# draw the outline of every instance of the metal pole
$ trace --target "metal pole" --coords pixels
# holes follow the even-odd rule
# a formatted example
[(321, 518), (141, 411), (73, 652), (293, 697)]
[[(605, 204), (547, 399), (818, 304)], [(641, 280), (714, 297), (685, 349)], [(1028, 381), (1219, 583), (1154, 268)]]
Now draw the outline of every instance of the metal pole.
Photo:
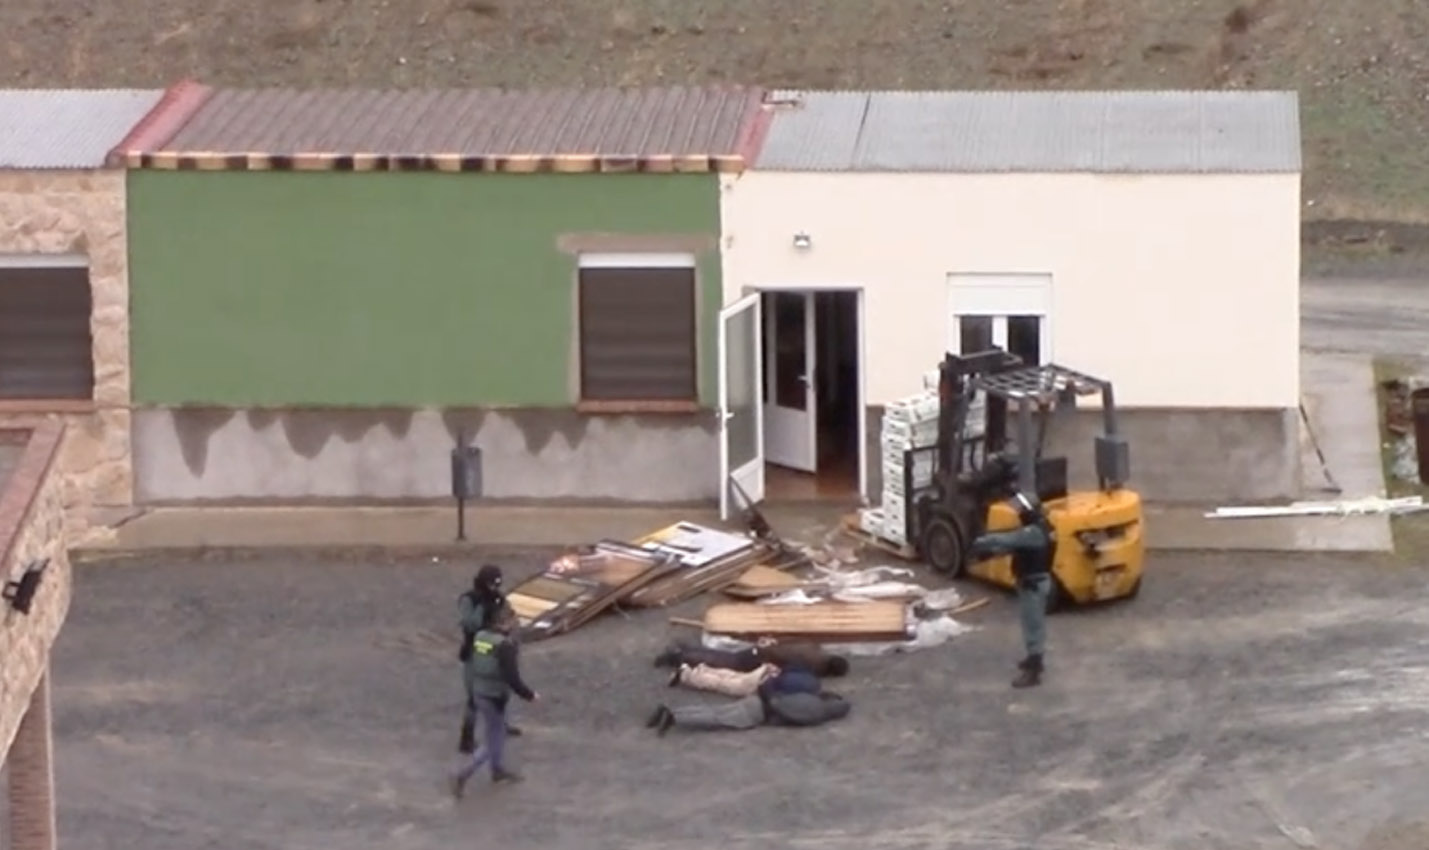
[(1036, 473), (1035, 466), (1037, 459), (1036, 452), (1030, 445), (1033, 435), (1031, 400), (1025, 395), (1019, 398), (1018, 419), (1018, 467), (1019, 489), (1030, 497), (1036, 497)]

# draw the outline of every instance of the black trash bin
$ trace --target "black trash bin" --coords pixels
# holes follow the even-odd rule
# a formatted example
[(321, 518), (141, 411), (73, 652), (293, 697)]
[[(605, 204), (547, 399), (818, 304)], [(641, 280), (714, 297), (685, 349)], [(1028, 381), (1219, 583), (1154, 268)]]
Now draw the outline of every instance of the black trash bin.
[(482, 495), (482, 468), (481, 449), (477, 447), (457, 447), (451, 451), (451, 477), (453, 497), (461, 501), (479, 499)]

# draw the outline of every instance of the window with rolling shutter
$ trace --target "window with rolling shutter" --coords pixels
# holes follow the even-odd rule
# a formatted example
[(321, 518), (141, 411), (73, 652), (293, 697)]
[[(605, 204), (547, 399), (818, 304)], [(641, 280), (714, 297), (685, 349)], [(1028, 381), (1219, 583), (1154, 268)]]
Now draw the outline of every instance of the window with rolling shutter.
[(93, 398), (94, 378), (91, 329), (91, 295), (88, 269), (82, 266), (0, 267), (0, 400), (87, 400)]
[(580, 383), (582, 401), (694, 401), (698, 398), (695, 270), (691, 268), (587, 268), (580, 269), (579, 288)]

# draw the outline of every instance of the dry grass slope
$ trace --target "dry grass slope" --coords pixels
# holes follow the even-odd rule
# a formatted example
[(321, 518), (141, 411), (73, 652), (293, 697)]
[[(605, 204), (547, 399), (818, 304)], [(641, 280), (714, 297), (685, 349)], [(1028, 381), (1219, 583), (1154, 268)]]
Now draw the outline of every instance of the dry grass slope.
[(0, 8), (0, 84), (19, 86), (163, 85), (183, 76), (228, 85), (514, 86), (738, 81), (802, 87), (1113, 88), (1272, 87), (1301, 91), (1305, 136), (1307, 217), (1429, 223), (1429, 175), (1418, 147), (1429, 127), (1429, 2), (1414, 0), (896, 0), (439, 0), (10, 0)]

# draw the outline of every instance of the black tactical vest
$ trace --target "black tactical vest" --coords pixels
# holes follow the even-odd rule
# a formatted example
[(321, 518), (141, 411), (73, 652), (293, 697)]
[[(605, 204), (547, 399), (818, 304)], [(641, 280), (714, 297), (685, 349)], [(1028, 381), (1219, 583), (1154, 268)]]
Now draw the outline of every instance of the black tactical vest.
[(1033, 525), (1041, 529), (1046, 542), (1044, 547), (1035, 550), (1021, 549), (1013, 553), (1012, 564), (1014, 574), (1020, 579), (1033, 578), (1050, 574), (1055, 553), (1055, 534), (1052, 526), (1045, 516), (1040, 514)]

